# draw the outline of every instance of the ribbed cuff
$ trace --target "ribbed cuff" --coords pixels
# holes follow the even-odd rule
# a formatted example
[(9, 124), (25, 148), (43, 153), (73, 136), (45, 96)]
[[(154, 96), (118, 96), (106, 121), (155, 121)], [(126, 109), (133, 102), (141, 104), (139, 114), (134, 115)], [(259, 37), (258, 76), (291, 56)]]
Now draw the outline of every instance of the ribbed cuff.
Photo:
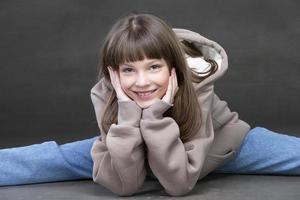
[(128, 125), (132, 126), (139, 127), (142, 111), (142, 109), (133, 101), (119, 101), (118, 99), (118, 124), (123, 125)]
[(149, 107), (143, 110), (142, 115), (142, 119), (158, 119), (162, 118), (164, 113), (171, 107), (174, 105), (166, 102), (160, 99), (153, 104)]

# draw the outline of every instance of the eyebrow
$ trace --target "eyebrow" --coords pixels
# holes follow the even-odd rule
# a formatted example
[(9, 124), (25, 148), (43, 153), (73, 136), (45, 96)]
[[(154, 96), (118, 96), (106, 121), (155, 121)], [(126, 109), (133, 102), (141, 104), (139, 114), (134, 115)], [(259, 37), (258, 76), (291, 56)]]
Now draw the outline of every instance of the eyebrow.
[[(160, 60), (153, 60), (145, 64), (148, 65), (149, 65), (155, 62), (158, 62)], [(134, 67), (133, 68), (135, 67), (129, 64), (124, 63), (122, 64), (121, 65), (121, 66), (125, 65), (130, 67)]]

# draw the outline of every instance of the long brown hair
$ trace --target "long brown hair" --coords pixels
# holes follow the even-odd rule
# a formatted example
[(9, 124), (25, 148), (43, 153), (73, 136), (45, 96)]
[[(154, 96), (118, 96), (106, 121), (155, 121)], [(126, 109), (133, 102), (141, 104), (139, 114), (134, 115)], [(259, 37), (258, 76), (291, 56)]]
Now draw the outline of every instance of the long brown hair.
[[(99, 72), (98, 77), (99, 80), (104, 77), (110, 92), (110, 94), (103, 112), (102, 119), (102, 129), (106, 134), (113, 123), (118, 124), (117, 114), (118, 107), (116, 94), (111, 83), (107, 66), (111, 66), (114, 70), (119, 70), (119, 65), (125, 62), (132, 62), (142, 60), (146, 58), (151, 59), (159, 59), (163, 58), (167, 63), (170, 68), (175, 66), (179, 90), (176, 93), (172, 107), (164, 113), (164, 117), (172, 117), (176, 122), (180, 129), (180, 138), (184, 143), (190, 140), (198, 131), (201, 125), (201, 112), (196, 93), (194, 88), (192, 82), (199, 82), (205, 79), (205, 77), (201, 77), (191, 71), (187, 65), (184, 54), (186, 53), (193, 57), (202, 55), (200, 51), (192, 44), (185, 41), (181, 42), (177, 39), (176, 35), (169, 25), (161, 19), (151, 14), (142, 13), (142, 14), (131, 13), (117, 20), (109, 32), (103, 44), (100, 54)], [(208, 76), (214, 72), (216, 68), (212, 67)], [(215, 61), (210, 61), (215, 66)]]

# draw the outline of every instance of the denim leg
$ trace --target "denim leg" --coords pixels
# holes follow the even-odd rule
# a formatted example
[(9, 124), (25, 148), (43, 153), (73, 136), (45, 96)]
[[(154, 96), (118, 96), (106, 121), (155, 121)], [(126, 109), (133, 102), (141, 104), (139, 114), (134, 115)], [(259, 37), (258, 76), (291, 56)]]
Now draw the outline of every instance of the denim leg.
[(0, 150), (0, 186), (9, 185), (14, 185), (34, 183), (49, 182), (81, 179), (92, 178), (92, 172), (93, 162), (90, 153), (91, 148), (93, 143), (98, 137), (88, 139), (59, 145), (54, 141), (49, 141), (39, 144), (35, 144), (27, 146), (14, 148), (9, 148)]
[(249, 174), (266, 174), (289, 175), (300, 175), (300, 138), (280, 133), (277, 133), (261, 127), (257, 127), (250, 130), (247, 135), (241, 148), (234, 158), (223, 165), (214, 171), (218, 173), (226, 173)]

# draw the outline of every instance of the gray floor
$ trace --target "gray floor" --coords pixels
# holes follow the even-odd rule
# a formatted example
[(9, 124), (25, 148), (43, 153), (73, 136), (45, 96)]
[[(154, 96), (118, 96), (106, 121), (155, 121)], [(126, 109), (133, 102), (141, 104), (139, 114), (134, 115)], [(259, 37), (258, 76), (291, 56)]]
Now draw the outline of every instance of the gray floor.
[(171, 197), (166, 194), (158, 181), (149, 179), (146, 180), (143, 187), (139, 193), (131, 197), (119, 197), (115, 195), (101, 186), (94, 183), (90, 180), (61, 182), (37, 184), (4, 187), (0, 187), (0, 200), (15, 200), (62, 199), (83, 200), (116, 199), (120, 198), (129, 199), (178, 199), (176, 198), (184, 199), (219, 200), (217, 199), (228, 200), (257, 200), (261, 199), (266, 200), (298, 200), (300, 197), (300, 177), (294, 176), (246, 175), (214, 174), (210, 174), (205, 178), (197, 183), (197, 184), (191, 193), (183, 197)]

